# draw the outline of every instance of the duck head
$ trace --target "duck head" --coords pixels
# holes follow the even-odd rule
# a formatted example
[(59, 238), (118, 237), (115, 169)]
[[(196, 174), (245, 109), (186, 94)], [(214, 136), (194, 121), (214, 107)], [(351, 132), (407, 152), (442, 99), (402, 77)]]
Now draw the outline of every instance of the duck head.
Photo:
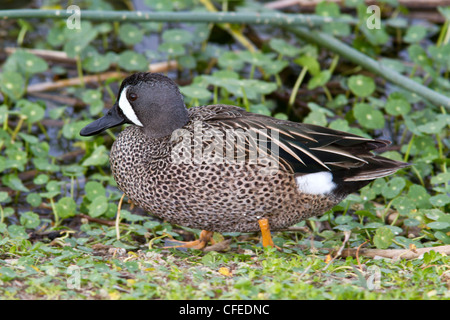
[(183, 127), (188, 121), (188, 113), (184, 103), (183, 98), (177, 86), (172, 80), (165, 76), (157, 73), (137, 73), (125, 78), (121, 85), (116, 102), (110, 110), (103, 117), (96, 120), (85, 127), (80, 131), (80, 135), (85, 136), (90, 136), (98, 134), (109, 128), (125, 124), (129, 124), (141, 127), (145, 134), (150, 138), (159, 138), (170, 135), (177, 129)]

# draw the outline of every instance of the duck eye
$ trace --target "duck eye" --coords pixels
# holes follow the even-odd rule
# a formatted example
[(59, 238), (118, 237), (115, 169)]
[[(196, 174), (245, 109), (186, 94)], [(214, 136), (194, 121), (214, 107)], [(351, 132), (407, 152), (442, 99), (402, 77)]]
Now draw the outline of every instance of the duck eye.
[(128, 100), (131, 101), (135, 101), (137, 99), (137, 95), (134, 93), (130, 93), (128, 96)]

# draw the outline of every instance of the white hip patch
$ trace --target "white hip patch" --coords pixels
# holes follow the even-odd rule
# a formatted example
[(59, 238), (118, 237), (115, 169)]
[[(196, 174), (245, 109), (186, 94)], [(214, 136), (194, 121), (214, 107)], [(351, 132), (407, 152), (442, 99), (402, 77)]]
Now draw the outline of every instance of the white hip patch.
[(125, 87), (121, 93), (119, 100), (119, 106), (122, 111), (127, 118), (133, 123), (138, 126), (139, 126), (143, 127), (142, 123), (141, 123), (136, 114), (133, 108), (129, 102), (126, 96), (127, 87), (126, 89)]
[(333, 176), (331, 172), (324, 171), (298, 176), (295, 178), (299, 191), (303, 193), (310, 194), (327, 194), (335, 189), (336, 185), (333, 181)]

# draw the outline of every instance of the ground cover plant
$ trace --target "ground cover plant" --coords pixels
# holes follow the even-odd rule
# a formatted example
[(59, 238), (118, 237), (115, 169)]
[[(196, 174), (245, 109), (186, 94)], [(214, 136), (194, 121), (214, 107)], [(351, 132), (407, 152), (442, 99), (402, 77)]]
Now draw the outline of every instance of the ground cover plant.
[[(370, 10), (363, 1), (321, 2), (303, 8), (313, 14), (304, 25), (270, 22), (281, 12), (292, 14), (300, 12), (298, 6), (278, 7), (275, 1), (143, 0), (140, 7), (115, 7), (107, 1), (80, 1), (81, 19), (74, 7), (64, 18), (28, 17), (10, 18), (11, 12), (1, 11), (0, 102), (0, 298), (12, 299), (450, 299), (450, 203), (449, 140), (450, 108), (450, 6), (435, 7), (430, 10), (432, 18), (418, 19), (404, 1), (383, 0)], [(192, 240), (201, 232), (161, 221), (125, 202), (117, 220), (118, 203), (121, 196), (109, 169), (108, 154), (117, 130), (94, 137), (80, 137), (80, 129), (106, 112), (113, 102), (121, 80), (130, 73), (148, 70), (165, 73), (179, 84), (187, 106), (221, 103), (237, 105), (255, 113), (320, 125), (369, 137), (385, 138), (393, 142), (383, 156), (412, 163), (410, 167), (389, 178), (378, 179), (325, 214), (272, 234), (275, 242), (283, 251), (260, 247), (259, 234), (215, 233), (216, 244), (203, 251), (162, 249), (167, 239)], [(158, 20), (107, 19), (107, 15), (121, 10), (146, 18), (137, 9), (168, 13), (197, 13), (202, 22), (169, 20), (169, 14)], [(216, 11), (267, 15), (267, 20), (237, 23), (208, 21)], [(60, 9), (65, 15), (68, 5), (47, 0), (40, 9)], [(88, 19), (88, 10), (103, 10), (104, 16)]]

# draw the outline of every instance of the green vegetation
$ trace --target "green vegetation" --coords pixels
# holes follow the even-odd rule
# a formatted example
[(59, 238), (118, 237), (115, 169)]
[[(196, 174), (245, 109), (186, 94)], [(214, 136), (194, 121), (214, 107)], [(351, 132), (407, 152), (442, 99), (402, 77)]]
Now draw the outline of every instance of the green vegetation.
[[(320, 2), (308, 24), (302, 16), (294, 22), (255, 1), (145, 0), (146, 5), (156, 11), (153, 21), (130, 11), (137, 19), (117, 19), (119, 13), (106, 1), (80, 2), (81, 10), (105, 10), (102, 15), (86, 12), (78, 29), (67, 28), (65, 7), (60, 12), (62, 18), (37, 17), (39, 10), (26, 13), (0, 11), (0, 25), (5, 35), (2, 46), (12, 48), (0, 63), (0, 297), (7, 299), (425, 299), (450, 299), (450, 258), (445, 254), (431, 251), (415, 259), (376, 259), (363, 256), (363, 249), (409, 250), (450, 245), (449, 103), (450, 99), (450, 7), (436, 9), (445, 22), (440, 24), (421, 21), (410, 23), (407, 10), (394, 0), (379, 2), (383, 19), (379, 29), (370, 29), (366, 23), (371, 16), (362, 0), (345, 1), (345, 10), (334, 3)], [(126, 74), (156, 68), (158, 62), (168, 62), (160, 69), (180, 84), (187, 106), (220, 103), (238, 105), (250, 111), (393, 141), (384, 156), (413, 164), (390, 178), (376, 180), (322, 216), (302, 222), (288, 230), (273, 233), (274, 242), (284, 250), (262, 249), (258, 234), (215, 234), (221, 252), (183, 251), (163, 248), (167, 239), (192, 240), (200, 231), (167, 224), (124, 202), (117, 229), (115, 219), (121, 195), (109, 171), (108, 156), (115, 132), (88, 138), (79, 136), (80, 129), (104, 113), (114, 100), (118, 85)], [(236, 20), (218, 22), (214, 10), (237, 11)], [(337, 257), (337, 252), (342, 246), (360, 249), (357, 256)], [(261, 21), (246, 21), (256, 10), (264, 15)], [(54, 51), (65, 54), (57, 59)]]

